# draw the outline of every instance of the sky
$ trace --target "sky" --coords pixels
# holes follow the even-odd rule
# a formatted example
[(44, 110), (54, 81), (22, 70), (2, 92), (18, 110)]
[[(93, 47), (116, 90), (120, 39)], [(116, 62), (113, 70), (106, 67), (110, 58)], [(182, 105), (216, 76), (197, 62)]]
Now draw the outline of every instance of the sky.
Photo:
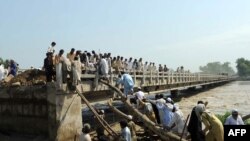
[(56, 54), (61, 49), (65, 49), (65, 53), (69, 52), (71, 48), (84, 51), (110, 52), (114, 56), (120, 55), (126, 58), (132, 57), (137, 58), (142, 57), (144, 61), (153, 62), (160, 64), (165, 64), (170, 68), (176, 69), (179, 65), (194, 72), (199, 71), (199, 66), (203, 66), (210, 62), (218, 61), (223, 62), (231, 62), (231, 66), (235, 68), (235, 63), (236, 59), (242, 57), (250, 59), (250, 0), (142, 0), (38, 0), (0, 0), (0, 56), (4, 59), (13, 59), (20, 64), (20, 68), (41, 67), (47, 50), (52, 41), (56, 41)]

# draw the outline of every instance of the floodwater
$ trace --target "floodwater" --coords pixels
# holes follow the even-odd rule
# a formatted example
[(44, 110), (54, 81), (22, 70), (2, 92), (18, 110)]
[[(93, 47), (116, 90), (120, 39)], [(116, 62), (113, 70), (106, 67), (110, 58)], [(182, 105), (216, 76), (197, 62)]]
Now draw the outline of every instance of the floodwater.
[(242, 115), (250, 114), (250, 81), (235, 81), (225, 85), (196, 94), (189, 97), (183, 97), (180, 102), (178, 102), (180, 108), (186, 117), (189, 113), (191, 113), (192, 108), (196, 105), (198, 100), (208, 101), (207, 109), (212, 112), (216, 114), (223, 114), (227, 111), (231, 112), (232, 109), (238, 109), (239, 113)]

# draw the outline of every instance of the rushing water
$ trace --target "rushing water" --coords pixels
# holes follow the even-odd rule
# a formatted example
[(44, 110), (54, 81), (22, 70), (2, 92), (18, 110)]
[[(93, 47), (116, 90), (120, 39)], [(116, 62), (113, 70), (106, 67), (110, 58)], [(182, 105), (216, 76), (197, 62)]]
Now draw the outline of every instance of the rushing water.
[(190, 113), (192, 109), (196, 104), (198, 100), (208, 101), (208, 105), (207, 108), (212, 112), (216, 114), (223, 114), (227, 111), (230, 111), (235, 108), (239, 110), (239, 113), (243, 115), (250, 114), (250, 81), (235, 81), (225, 85), (211, 89), (207, 91), (196, 94), (189, 97), (183, 97), (180, 102), (178, 102), (180, 108), (186, 117), (189, 113)]

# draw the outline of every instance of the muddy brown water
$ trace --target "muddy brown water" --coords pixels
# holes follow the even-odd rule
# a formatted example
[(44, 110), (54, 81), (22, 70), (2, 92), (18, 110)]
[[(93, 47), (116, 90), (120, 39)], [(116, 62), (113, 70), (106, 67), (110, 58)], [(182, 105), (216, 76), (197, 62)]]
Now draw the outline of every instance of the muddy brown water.
[(184, 97), (182, 98), (180, 102), (178, 102), (180, 108), (186, 117), (190, 113), (192, 109), (195, 105), (196, 105), (198, 100), (208, 101), (208, 104), (207, 109), (216, 114), (223, 114), (227, 111), (230, 111), (229, 112), (233, 109), (238, 109), (239, 113), (242, 115), (250, 114), (250, 81), (235, 81), (225, 85), (211, 89), (207, 91), (196, 94), (186, 98)]

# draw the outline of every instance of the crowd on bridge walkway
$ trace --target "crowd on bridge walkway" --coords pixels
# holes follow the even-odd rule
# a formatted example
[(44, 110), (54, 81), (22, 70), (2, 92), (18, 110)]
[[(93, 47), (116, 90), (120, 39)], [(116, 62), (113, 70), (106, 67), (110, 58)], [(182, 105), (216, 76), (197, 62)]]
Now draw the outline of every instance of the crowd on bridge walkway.
[[(47, 51), (46, 56), (43, 67), (46, 73), (47, 81), (49, 82), (53, 80), (58, 80), (58, 87), (62, 87), (60, 85), (66, 81), (67, 76), (70, 76), (71, 80), (70, 80), (75, 86), (79, 82), (82, 73), (90, 73), (94, 74), (97, 72), (99, 76), (105, 79), (112, 73), (118, 74), (121, 72), (135, 72), (140, 75), (142, 72), (153, 72), (151, 73), (174, 71), (170, 69), (165, 65), (159, 64), (158, 68), (154, 62), (146, 62), (144, 63), (142, 58), (137, 59), (132, 57), (128, 58), (121, 56), (112, 56), (111, 53), (101, 53), (97, 54), (94, 50), (92, 52), (77, 50), (73, 48), (66, 54), (63, 49), (56, 51), (56, 43), (53, 41)], [(177, 68), (176, 72), (184, 72), (184, 68), (183, 66)], [(190, 71), (185, 71), (186, 73)]]

